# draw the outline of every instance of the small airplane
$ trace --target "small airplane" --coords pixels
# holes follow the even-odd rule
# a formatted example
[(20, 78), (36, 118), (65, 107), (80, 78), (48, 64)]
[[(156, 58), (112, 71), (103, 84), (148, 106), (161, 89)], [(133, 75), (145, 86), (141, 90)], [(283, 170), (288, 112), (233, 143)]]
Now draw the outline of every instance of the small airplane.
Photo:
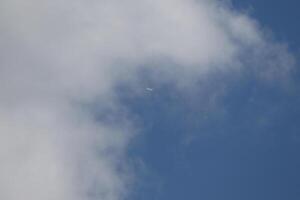
[(155, 89), (147, 87), (146, 90), (150, 92), (151, 92)]

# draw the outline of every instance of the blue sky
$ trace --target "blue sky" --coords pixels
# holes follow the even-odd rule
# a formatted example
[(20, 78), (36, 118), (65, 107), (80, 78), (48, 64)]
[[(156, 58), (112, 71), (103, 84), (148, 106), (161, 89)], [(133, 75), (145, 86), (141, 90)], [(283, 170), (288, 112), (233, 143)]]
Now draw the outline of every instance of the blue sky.
[(239, 9), (243, 9), (250, 10), (251, 15), (252, 15), (257, 19), (265, 26), (266, 26), (272, 30), (276, 38), (285, 42), (289, 43), (290, 48), (297, 50), (299, 49), (299, 28), (297, 28), (297, 23), (295, 19), (299, 18), (299, 14), (297, 11), (297, 7), (299, 6), (299, 2), (295, 0), (289, 0), (284, 2), (275, 0), (275, 1), (268, 0), (264, 1), (254, 0), (236, 0), (232, 3)]
[[(143, 177), (136, 190), (133, 199), (166, 200), (166, 199), (179, 200), (183, 199), (196, 200), (200, 199), (211, 200), (280, 200), (285, 199), (296, 200), (300, 198), (300, 160), (299, 156), (300, 148), (299, 122), (300, 118), (300, 100), (298, 70), (296, 69), (288, 89), (260, 82), (251, 73), (229, 81), (224, 78), (214, 84), (227, 84), (227, 89), (220, 101), (217, 109), (211, 109), (204, 103), (200, 93), (196, 89), (192, 92), (196, 94), (188, 97), (178, 93), (167, 87), (156, 90), (143, 97), (137, 98), (126, 95), (122, 96), (132, 112), (137, 115), (143, 127), (141, 136), (136, 139), (131, 152), (136, 158), (141, 158), (145, 166), (140, 172)], [(287, 43), (292, 51), (297, 54), (300, 44), (299, 35), (300, 31), (297, 20), (300, 16), (298, 10), (300, 3), (295, 0), (282, 1), (278, 0), (238, 0), (233, 2), (233, 7), (240, 10), (245, 10), (265, 27), (272, 31), (274, 39)]]
[(98, 0), (94, 1), (76, 0), (0, 0), (0, 199), (7, 200), (169, 200), (283, 200), (298, 200), (300, 196), (300, 161), (299, 157), (300, 147), (299, 123), (300, 117), (299, 41), (298, 11), (299, 3), (295, 0), (142, 0)]

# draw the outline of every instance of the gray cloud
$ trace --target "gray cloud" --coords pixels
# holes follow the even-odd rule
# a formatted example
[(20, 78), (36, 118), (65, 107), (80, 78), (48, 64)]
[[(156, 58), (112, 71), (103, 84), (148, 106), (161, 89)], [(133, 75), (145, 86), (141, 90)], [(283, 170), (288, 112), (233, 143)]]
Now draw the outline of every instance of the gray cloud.
[(132, 82), (132, 88), (139, 88), (137, 73), (142, 67), (160, 76), (152, 78), (158, 84), (166, 80), (172, 81), (180, 88), (206, 76), (211, 70), (237, 70), (255, 63), (255, 69), (262, 79), (268, 79), (284, 72), (288, 73), (293, 63), (293, 58), (286, 49), (266, 38), (255, 21), (244, 14), (234, 11), (218, 1), (195, 0), (130, 0), (126, 1), (110, 0), (89, 1), (75, 0), (70, 1), (46, 0), (1, 0), (0, 5), (0, 92), (0, 198), (10, 200), (28, 199), (35, 200), (72, 200), (95, 199), (112, 200), (123, 199), (128, 192), (128, 186), (134, 175), (126, 169), (126, 148), (134, 132), (130, 119), (123, 117), (121, 122), (113, 125), (98, 121), (79, 105), (96, 101), (100, 107), (113, 109), (119, 116), (121, 104), (116, 99), (115, 86), (125, 81)]

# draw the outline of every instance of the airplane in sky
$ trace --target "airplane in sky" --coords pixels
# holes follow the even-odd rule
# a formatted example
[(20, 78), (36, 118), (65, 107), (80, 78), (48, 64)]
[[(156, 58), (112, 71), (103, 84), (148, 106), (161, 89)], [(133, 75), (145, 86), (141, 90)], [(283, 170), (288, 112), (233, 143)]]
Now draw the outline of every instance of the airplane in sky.
[(147, 87), (146, 90), (150, 92), (151, 92), (155, 89)]

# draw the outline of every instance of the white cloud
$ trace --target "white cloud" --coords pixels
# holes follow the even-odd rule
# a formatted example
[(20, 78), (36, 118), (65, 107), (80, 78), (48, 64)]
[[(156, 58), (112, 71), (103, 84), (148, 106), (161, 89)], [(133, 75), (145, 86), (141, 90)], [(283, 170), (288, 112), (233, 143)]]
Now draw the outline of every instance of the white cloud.
[[(132, 81), (136, 83), (138, 71), (143, 67), (160, 75), (152, 78), (159, 83), (164, 79), (173, 81), (178, 85), (189, 85), (192, 80), (199, 79), (211, 70), (226, 70), (254, 63), (257, 71), (267, 74), (265, 78), (288, 70), (294, 59), (285, 49), (267, 41), (256, 22), (245, 15), (233, 11), (217, 1), (196, 0), (102, 0), (96, 1), (68, 0), (64, 1), (54, 0), (1, 0), (0, 5), (0, 92), (0, 199), (15, 200), (23, 199), (40, 200), (73, 200), (94, 199), (113, 200), (122, 199), (127, 193), (127, 185), (131, 178), (131, 174), (120, 166), (126, 167), (126, 147), (134, 131), (129, 125), (131, 120), (122, 118), (122, 122), (113, 124), (99, 122), (81, 109), (80, 104), (97, 100), (99, 106), (112, 108), (119, 115), (120, 104), (116, 101), (114, 87), (123, 81)], [(260, 68), (267, 65), (267, 71)], [(278, 48), (270, 50), (274, 45)], [(240, 57), (246, 58), (245, 63)]]

